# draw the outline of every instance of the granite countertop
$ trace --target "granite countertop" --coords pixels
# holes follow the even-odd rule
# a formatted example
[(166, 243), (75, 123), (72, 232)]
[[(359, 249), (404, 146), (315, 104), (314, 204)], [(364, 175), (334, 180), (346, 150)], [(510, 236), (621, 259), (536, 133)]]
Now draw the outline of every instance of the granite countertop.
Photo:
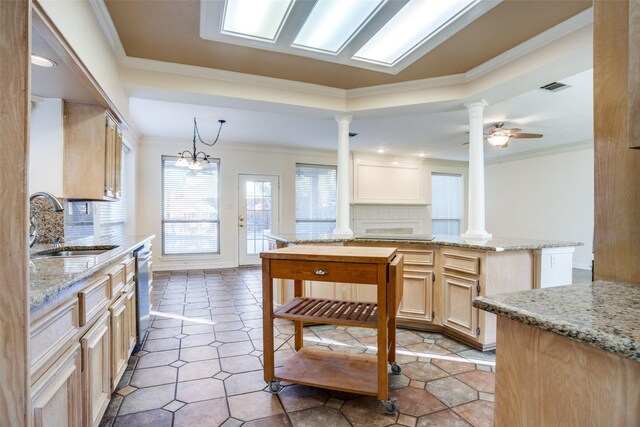
[(598, 281), (587, 283), (523, 291), (498, 295), (477, 297), (474, 301), (474, 307), (493, 313), (545, 330), (574, 339), (615, 354), (635, 360), (640, 362), (640, 285), (617, 282)]
[(368, 242), (379, 242), (425, 244), (483, 250), (490, 251), (501, 251), (530, 250), (548, 248), (583, 246), (581, 242), (569, 242), (550, 240), (540, 240), (512, 238), (495, 238), (487, 241), (477, 240), (467, 240), (459, 236), (452, 236), (438, 235), (434, 236), (416, 235), (365, 235), (350, 237), (335, 237), (329, 234), (283, 234), (275, 235), (265, 234), (266, 237), (279, 241), (294, 244), (317, 243), (330, 243), (355, 241)]
[[(156, 235), (145, 235), (143, 236), (126, 236), (122, 242), (114, 243), (107, 239), (89, 238), (76, 240), (64, 243), (64, 247), (85, 246), (102, 246), (119, 245), (115, 248), (99, 255), (91, 255), (83, 256), (34, 258), (30, 259), (29, 265), (30, 309), (33, 310), (68, 289), (75, 283), (89, 276), (110, 264), (114, 260), (144, 243), (151, 241)], [(34, 246), (31, 251), (32, 254), (39, 253), (51, 249), (52, 245), (39, 244)]]

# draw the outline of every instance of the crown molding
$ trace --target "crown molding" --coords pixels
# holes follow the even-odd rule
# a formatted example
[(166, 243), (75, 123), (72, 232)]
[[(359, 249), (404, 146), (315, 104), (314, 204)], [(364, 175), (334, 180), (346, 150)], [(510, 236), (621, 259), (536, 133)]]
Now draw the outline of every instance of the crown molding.
[(190, 65), (171, 63), (148, 59), (130, 57), (126, 57), (122, 64), (125, 68), (182, 75), (220, 81), (225, 82), (288, 90), (303, 93), (344, 98), (346, 90), (342, 89), (308, 83), (275, 78), (222, 70)]
[(114, 24), (106, 6), (103, 0), (90, 0), (89, 3), (106, 37), (121, 65), (122, 65), (127, 56)]
[(485, 165), (491, 165), (514, 161), (523, 160), (564, 153), (578, 151), (590, 148), (593, 149), (594, 144), (594, 140), (587, 140), (572, 143), (548, 147), (524, 152), (489, 158), (485, 160)]
[(503, 53), (468, 71), (464, 74), (466, 81), (472, 81), (516, 60), (529, 53), (539, 49), (557, 40), (582, 28), (593, 23), (593, 7), (588, 9), (572, 17), (520, 44)]

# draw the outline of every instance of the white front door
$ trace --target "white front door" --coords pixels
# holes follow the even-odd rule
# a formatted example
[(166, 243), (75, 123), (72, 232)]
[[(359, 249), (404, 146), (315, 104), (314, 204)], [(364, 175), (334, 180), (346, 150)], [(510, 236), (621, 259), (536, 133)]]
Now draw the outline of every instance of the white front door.
[(268, 250), (268, 245), (262, 233), (277, 233), (279, 218), (279, 176), (263, 175), (239, 175), (239, 213), (238, 217), (239, 243), (239, 265), (255, 265), (260, 264), (260, 252)]

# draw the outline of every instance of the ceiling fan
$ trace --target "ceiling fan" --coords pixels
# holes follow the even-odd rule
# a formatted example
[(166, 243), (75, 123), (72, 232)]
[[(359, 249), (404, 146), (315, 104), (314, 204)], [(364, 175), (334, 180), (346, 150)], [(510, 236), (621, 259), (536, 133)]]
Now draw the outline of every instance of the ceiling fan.
[[(499, 148), (507, 148), (510, 138), (541, 138), (543, 134), (526, 133), (522, 133), (520, 128), (505, 128), (503, 123), (497, 123), (489, 130), (488, 134), (485, 134), (486, 139), (490, 144)], [(469, 144), (467, 143), (463, 144), (464, 145)]]

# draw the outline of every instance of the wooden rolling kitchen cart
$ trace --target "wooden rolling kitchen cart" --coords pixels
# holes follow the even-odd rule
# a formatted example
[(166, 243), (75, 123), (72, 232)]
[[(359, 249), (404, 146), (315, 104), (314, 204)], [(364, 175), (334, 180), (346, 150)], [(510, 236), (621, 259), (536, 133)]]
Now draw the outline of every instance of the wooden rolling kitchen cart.
[[(401, 369), (395, 361), (396, 351), (396, 314), (402, 295), (403, 256), (396, 253), (396, 248), (375, 247), (297, 246), (291, 246), (262, 253), (263, 301), (264, 378), (269, 384), (271, 393), (278, 393), (281, 388), (280, 381), (284, 381), (342, 391), (374, 396), (383, 402), (386, 412), (393, 413), (396, 409), (395, 399), (389, 399), (388, 386), (387, 361), (391, 364), (392, 373), (399, 374)], [(303, 348), (303, 323), (328, 324), (377, 329), (377, 355), (353, 354)], [(304, 280), (368, 285), (377, 286), (377, 302), (358, 302), (302, 297), (302, 285)], [(274, 317), (295, 321), (295, 355), (279, 368), (274, 368), (274, 340), (273, 327)], [(294, 298), (274, 311), (273, 300), (273, 279), (294, 279)]]

